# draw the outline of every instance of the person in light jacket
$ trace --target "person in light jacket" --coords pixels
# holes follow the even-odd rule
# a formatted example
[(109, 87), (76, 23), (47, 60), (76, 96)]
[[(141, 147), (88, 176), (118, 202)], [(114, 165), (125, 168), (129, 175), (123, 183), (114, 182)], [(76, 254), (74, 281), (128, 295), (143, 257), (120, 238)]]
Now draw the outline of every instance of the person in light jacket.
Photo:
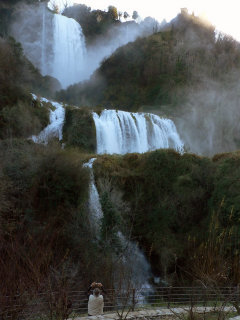
[(94, 282), (89, 286), (87, 294), (88, 298), (90, 294), (91, 294), (95, 288), (98, 288), (99, 289), (101, 293), (107, 294), (107, 293), (104, 288), (102, 284), (103, 283), (98, 282), (100, 283), (96, 282)]
[(101, 315), (103, 314), (103, 310), (104, 302), (103, 297), (100, 293), (100, 289), (99, 288), (95, 288), (93, 291), (93, 295), (92, 293), (89, 297), (88, 306), (88, 315), (91, 316)]

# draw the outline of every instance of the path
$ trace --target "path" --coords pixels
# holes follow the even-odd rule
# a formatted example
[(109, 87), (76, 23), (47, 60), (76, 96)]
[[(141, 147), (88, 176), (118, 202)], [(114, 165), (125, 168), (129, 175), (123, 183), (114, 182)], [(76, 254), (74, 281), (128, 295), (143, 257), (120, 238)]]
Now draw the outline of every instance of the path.
[[(122, 319), (129, 319), (150, 318), (154, 318), (162, 316), (171, 316), (175, 314), (187, 313), (190, 309), (190, 307), (184, 307), (180, 308), (171, 308), (169, 309), (165, 308), (151, 309), (147, 309), (130, 312), (129, 312), (127, 316), (126, 317), (126, 313), (123, 314)], [(115, 320), (120, 319), (120, 318), (116, 312), (114, 313), (108, 313), (98, 316), (86, 316), (78, 317), (70, 319), (68, 320)], [(218, 311), (217, 308), (211, 307), (195, 307), (192, 311), (199, 313), (204, 313), (209, 312)], [(224, 310), (225, 312), (236, 311), (234, 307), (225, 307)]]

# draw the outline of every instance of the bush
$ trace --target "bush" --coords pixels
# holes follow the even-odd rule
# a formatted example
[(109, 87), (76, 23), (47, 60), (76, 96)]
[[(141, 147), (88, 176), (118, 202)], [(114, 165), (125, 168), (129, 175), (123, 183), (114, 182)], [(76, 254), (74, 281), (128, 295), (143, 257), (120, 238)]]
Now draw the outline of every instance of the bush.
[[(213, 187), (214, 166), (209, 159), (203, 158), (188, 154), (181, 155), (172, 150), (158, 150), (144, 154), (130, 154), (123, 156), (100, 156), (94, 164), (95, 175), (99, 180), (101, 176), (109, 175), (114, 187), (120, 189), (123, 193), (123, 200), (127, 202), (130, 206), (131, 215), (125, 216), (129, 228), (133, 228), (133, 236), (137, 238), (141, 245), (145, 250), (146, 254), (150, 253), (149, 259), (153, 262), (157, 272), (163, 272), (165, 267), (171, 270), (175, 255), (179, 257), (184, 256), (184, 252), (189, 234), (193, 236), (197, 233), (200, 240), (202, 236), (201, 230), (205, 229), (209, 213), (209, 202)], [(163, 258), (167, 253), (167, 257)]]
[(92, 113), (88, 108), (75, 108), (67, 107), (66, 109), (64, 126), (63, 127), (63, 140), (67, 146), (72, 146), (77, 147), (85, 151), (94, 153), (96, 149), (96, 134), (95, 125), (93, 120)]
[(40, 105), (37, 102), (33, 101), (29, 98), (24, 101), (19, 101), (16, 105), (9, 107), (5, 107), (0, 110), (0, 120), (1, 118), (0, 127), (0, 138), (3, 139), (11, 137), (24, 137), (26, 138), (34, 134), (39, 133), (42, 129), (48, 125), (49, 121), (49, 109)]

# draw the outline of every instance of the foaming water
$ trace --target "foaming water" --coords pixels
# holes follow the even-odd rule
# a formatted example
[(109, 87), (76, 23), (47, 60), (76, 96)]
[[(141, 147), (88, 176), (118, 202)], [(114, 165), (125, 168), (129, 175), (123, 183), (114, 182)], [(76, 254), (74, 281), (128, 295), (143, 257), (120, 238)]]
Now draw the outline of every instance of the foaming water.
[(46, 9), (44, 5), (42, 8), (42, 29), (41, 52), (41, 71), (44, 76), (45, 76), (47, 72), (46, 71)]
[(89, 168), (90, 172), (90, 176), (89, 195), (89, 201), (88, 199), (89, 205), (89, 210), (91, 217), (91, 221), (94, 226), (96, 230), (98, 230), (101, 223), (101, 219), (103, 216), (103, 214), (99, 198), (99, 196), (97, 188), (95, 184), (94, 175), (92, 165), (93, 167), (93, 162), (97, 159), (95, 158), (91, 158), (88, 162), (83, 165), (83, 167)]
[[(47, 144), (50, 139), (54, 137), (60, 139), (58, 140), (62, 140), (62, 132), (65, 115), (65, 110), (62, 104), (43, 98), (40, 99), (41, 102), (50, 102), (55, 109), (54, 110), (50, 110), (50, 121), (49, 125), (42, 130), (37, 136), (32, 136), (31, 139), (36, 143), (40, 143)], [(37, 98), (34, 94), (33, 97), (35, 99)]]
[(117, 153), (118, 154), (123, 154), (136, 152), (141, 153), (162, 148), (172, 148), (182, 153), (184, 145), (179, 136), (173, 121), (169, 119), (165, 119), (153, 114), (145, 113), (134, 113), (112, 110), (105, 110), (99, 115), (94, 112), (93, 117), (96, 126), (97, 146), (97, 153), (102, 154), (106, 153), (111, 154)]
[(116, 272), (115, 276), (115, 283), (121, 282), (118, 284), (124, 285), (131, 286), (138, 289), (142, 288), (146, 288), (150, 289), (151, 285), (149, 284), (149, 280), (152, 275), (151, 272), (151, 268), (144, 254), (140, 249), (137, 243), (128, 239), (120, 232), (118, 232), (118, 236), (122, 247), (124, 250), (122, 255), (120, 259), (121, 263), (120, 267), (124, 269), (125, 276), (127, 281), (122, 283), (122, 280)]
[(73, 19), (58, 14), (54, 14), (54, 30), (53, 63), (53, 67), (51, 75), (59, 80), (63, 88), (65, 88), (70, 85), (79, 81), (81, 77), (81, 73), (83, 72), (84, 60), (86, 53), (85, 39), (82, 30), (81, 26)]

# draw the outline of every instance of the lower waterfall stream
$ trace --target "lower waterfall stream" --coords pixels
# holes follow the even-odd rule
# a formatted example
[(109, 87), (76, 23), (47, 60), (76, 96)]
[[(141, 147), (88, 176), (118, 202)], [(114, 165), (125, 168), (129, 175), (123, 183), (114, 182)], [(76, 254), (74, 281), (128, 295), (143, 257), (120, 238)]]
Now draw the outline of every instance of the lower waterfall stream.
[[(151, 269), (150, 265), (145, 257), (143, 253), (135, 242), (129, 240), (121, 233), (123, 232), (118, 231), (118, 238), (120, 242), (121, 247), (124, 248), (120, 258), (118, 258), (121, 265), (121, 267), (128, 276), (127, 281), (129, 283), (125, 283), (118, 278), (117, 271), (115, 277), (115, 282), (121, 281), (121, 285), (126, 287), (130, 285), (136, 287), (150, 289), (151, 287), (148, 280), (151, 276)], [(91, 223), (93, 228), (96, 233), (96, 237), (98, 238), (100, 233), (101, 220), (103, 217), (103, 213), (101, 205), (98, 191), (94, 180), (93, 163), (97, 158), (91, 158), (88, 162), (84, 164), (84, 167), (89, 168), (90, 172), (89, 197), (89, 211), (91, 218)]]

